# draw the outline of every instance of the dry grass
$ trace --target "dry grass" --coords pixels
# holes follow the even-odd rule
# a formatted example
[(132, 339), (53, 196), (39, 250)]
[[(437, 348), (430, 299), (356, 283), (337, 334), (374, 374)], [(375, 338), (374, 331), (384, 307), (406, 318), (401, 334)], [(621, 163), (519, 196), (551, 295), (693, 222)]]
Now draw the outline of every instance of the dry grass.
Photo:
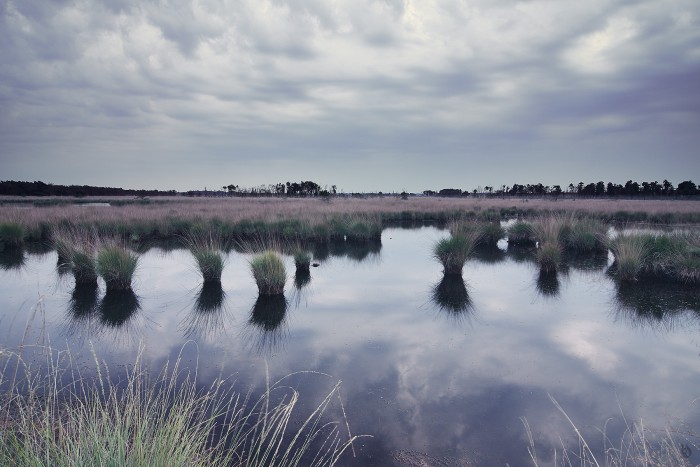
[(518, 210), (532, 213), (541, 212), (572, 212), (606, 215), (612, 218), (617, 212), (643, 213), (648, 217), (668, 214), (691, 215), (700, 215), (700, 201), (676, 200), (593, 200), (497, 199), (451, 198), (411, 198), (407, 200), (396, 198), (371, 198), (367, 199), (335, 198), (330, 202), (307, 198), (294, 199), (276, 198), (191, 198), (173, 197), (160, 199), (156, 202), (115, 207), (90, 207), (73, 205), (34, 207), (0, 204), (0, 222), (10, 222), (24, 226), (29, 233), (45, 231), (43, 226), (67, 222), (78, 224), (144, 224), (164, 222), (169, 219), (198, 219), (204, 221), (215, 219), (231, 222), (247, 220), (270, 222), (297, 219), (307, 220), (313, 225), (321, 224), (338, 215), (402, 215), (410, 219), (410, 213), (435, 213), (482, 212), (490, 210)]

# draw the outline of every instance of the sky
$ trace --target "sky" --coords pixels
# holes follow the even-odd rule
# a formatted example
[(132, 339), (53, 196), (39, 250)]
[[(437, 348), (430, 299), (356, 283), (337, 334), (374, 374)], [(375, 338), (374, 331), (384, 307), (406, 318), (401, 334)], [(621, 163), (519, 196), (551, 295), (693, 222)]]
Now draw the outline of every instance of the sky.
[(412, 191), (535, 183), (567, 185), (581, 181), (700, 181), (700, 3), (696, 0), (522, 0), (101, 0), (0, 0), (0, 180), (40, 180), (50, 183), (186, 190), (310, 180), (346, 191)]

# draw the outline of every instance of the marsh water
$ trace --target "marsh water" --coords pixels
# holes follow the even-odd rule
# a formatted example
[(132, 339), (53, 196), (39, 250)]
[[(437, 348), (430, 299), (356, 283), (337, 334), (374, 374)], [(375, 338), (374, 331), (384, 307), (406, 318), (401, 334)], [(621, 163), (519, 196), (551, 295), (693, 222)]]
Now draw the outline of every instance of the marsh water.
[[(200, 275), (188, 250), (159, 246), (142, 251), (132, 293), (106, 294), (103, 288), (74, 289), (72, 276), (57, 266), (57, 254), (49, 249), (3, 253), (0, 264), (0, 348), (15, 349), (21, 343), (69, 349), (76, 360), (89, 367), (93, 353), (114, 369), (132, 362), (140, 348), (148, 365), (155, 369), (179, 357), (196, 369), (202, 385), (218, 377), (234, 377), (243, 390), (287, 375), (308, 409), (340, 379), (343, 409), (352, 434), (366, 434), (343, 459), (342, 465), (382, 466), (403, 465), (530, 465), (527, 425), (541, 466), (553, 463), (553, 449), (566, 445), (578, 454), (576, 433), (552, 400), (556, 400), (598, 454), (603, 451), (605, 438), (618, 447), (625, 429), (641, 419), (650, 436), (663, 433), (666, 427), (700, 433), (700, 412), (696, 400), (700, 394), (700, 295), (696, 289), (661, 283), (643, 283), (620, 286), (606, 274), (610, 257), (568, 258), (567, 267), (557, 275), (540, 276), (532, 251), (508, 248), (477, 252), (464, 268), (462, 278), (443, 277), (440, 266), (431, 256), (432, 245), (447, 233), (433, 227), (384, 229), (381, 242), (370, 247), (342, 244), (317, 249), (311, 274), (295, 276), (292, 258), (285, 258), (290, 277), (283, 300), (261, 300), (243, 253), (229, 252), (221, 287), (202, 287)], [(700, 462), (700, 452), (683, 447), (694, 463)]]

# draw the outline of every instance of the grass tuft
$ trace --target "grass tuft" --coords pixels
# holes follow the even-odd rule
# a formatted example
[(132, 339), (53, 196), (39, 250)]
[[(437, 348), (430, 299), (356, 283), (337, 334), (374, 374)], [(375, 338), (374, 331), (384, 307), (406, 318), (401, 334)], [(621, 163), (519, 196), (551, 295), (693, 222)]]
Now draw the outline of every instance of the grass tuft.
[(250, 267), (259, 290), (259, 294), (264, 295), (276, 295), (283, 294), (286, 281), (286, 269), (283, 261), (278, 253), (272, 250), (268, 250), (254, 256), (250, 261)]
[(476, 244), (478, 237), (478, 233), (470, 233), (453, 235), (452, 237), (439, 240), (435, 245), (433, 249), (433, 255), (443, 266), (444, 270), (444, 274), (461, 274), (463, 267)]
[(106, 284), (107, 290), (127, 290), (131, 289), (131, 282), (138, 263), (138, 257), (124, 246), (115, 241), (102, 244), (98, 249), (96, 260), (96, 269), (98, 273), (104, 280)]

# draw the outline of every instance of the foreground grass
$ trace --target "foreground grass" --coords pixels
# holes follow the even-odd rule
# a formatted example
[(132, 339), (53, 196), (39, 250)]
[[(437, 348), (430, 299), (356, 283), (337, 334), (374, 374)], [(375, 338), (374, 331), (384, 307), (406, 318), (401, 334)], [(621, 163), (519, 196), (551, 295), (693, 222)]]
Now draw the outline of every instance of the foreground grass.
[(673, 432), (668, 427), (664, 432), (664, 436), (658, 437), (641, 421), (632, 423), (623, 418), (626, 428), (620, 439), (610, 439), (607, 435), (605, 429), (601, 430), (603, 441), (603, 452), (594, 452), (589, 442), (556, 399), (549, 395), (550, 400), (566, 420), (576, 435), (576, 447), (562, 443), (561, 449), (554, 449), (553, 461), (541, 462), (538, 455), (532, 431), (526, 419), (522, 418), (529, 441), (528, 453), (534, 466), (547, 465), (566, 467), (618, 467), (627, 466), (690, 467), (694, 465), (688, 458), (693, 451), (698, 449), (698, 435)]
[(140, 355), (121, 377), (111, 378), (108, 369), (95, 358), (98, 373), (94, 376), (83, 375), (69, 353), (47, 351), (46, 365), (35, 368), (36, 362), (24, 361), (19, 354), (4, 354), (0, 380), (3, 391), (0, 395), (0, 465), (73, 466), (97, 465), (198, 466), (238, 465), (249, 466), (332, 466), (351, 445), (355, 437), (341, 435), (340, 424), (324, 422), (324, 412), (339, 394), (337, 384), (300, 424), (293, 423), (299, 408), (299, 393), (284, 385), (284, 379), (267, 385), (263, 394), (256, 399), (236, 392), (228, 381), (218, 380), (203, 388), (196, 384), (195, 376), (181, 368), (179, 359), (154, 377), (144, 366)]

